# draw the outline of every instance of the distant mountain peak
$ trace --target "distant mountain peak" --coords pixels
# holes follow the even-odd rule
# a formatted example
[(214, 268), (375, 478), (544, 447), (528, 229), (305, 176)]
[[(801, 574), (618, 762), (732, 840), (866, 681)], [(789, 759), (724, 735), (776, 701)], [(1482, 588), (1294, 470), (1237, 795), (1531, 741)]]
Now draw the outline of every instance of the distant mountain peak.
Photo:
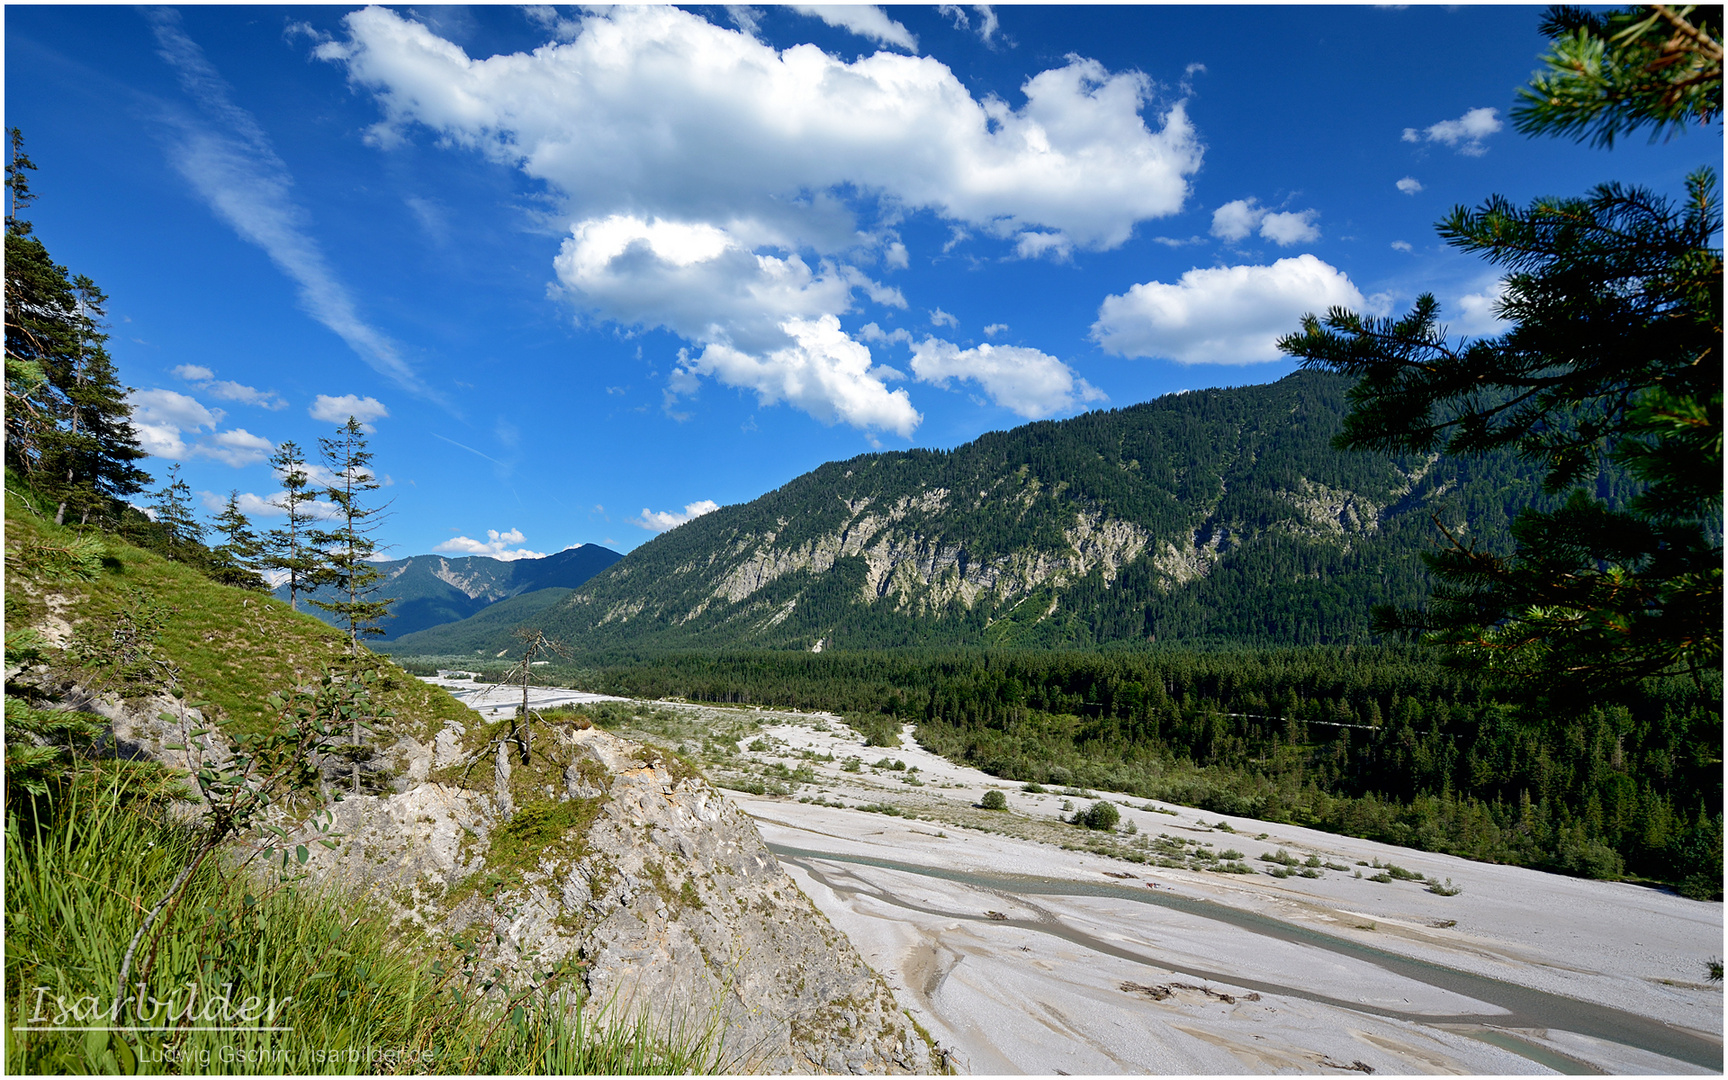
[[(385, 580), (379, 595), (394, 599), (391, 618), (384, 621), (384, 642), (412, 633), (469, 618), (496, 603), (542, 589), (571, 589), (623, 558), (619, 553), (599, 545), (583, 544), (537, 559), (503, 560), (483, 555), (425, 554), (376, 564)], [(286, 600), (286, 587), (277, 587), (274, 594)], [(323, 617), (317, 608), (309, 609)]]

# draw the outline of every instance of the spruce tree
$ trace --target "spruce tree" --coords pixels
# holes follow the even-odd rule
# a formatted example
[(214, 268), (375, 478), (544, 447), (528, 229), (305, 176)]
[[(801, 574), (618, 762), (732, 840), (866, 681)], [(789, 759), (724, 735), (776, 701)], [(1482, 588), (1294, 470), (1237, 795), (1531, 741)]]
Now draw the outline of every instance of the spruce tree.
[(223, 542), (214, 548), (211, 576), (222, 584), (262, 591), (268, 589), (258, 570), (264, 557), (264, 542), (251, 527), (251, 522), (238, 506), (238, 490), (232, 490), (224, 507), (215, 520), (214, 530), (223, 537)]
[(163, 553), (170, 560), (198, 564), (204, 563), (208, 554), (203, 547), (205, 529), (194, 514), (190, 487), (179, 475), (180, 466), (176, 464), (170, 468), (165, 485), (154, 493), (150, 508)]
[(123, 498), (141, 492), (150, 477), (133, 463), (146, 456), (130, 423), (130, 409), (106, 348), (101, 322), (107, 297), (86, 275), (69, 276), (66, 268), (55, 263), (20, 212), (34, 201), (28, 174), (36, 168), (24, 152), (21, 131), (9, 128), (11, 158), (5, 170), (9, 198), (6, 220), (5, 313), (6, 369), (6, 464), (30, 475), (38, 488), (58, 501), (56, 522), (63, 525), (70, 510), (84, 523), (95, 517), (110, 527), (120, 518)]
[(320, 448), (331, 478), (323, 493), (335, 511), (328, 529), (318, 531), (312, 538), (337, 598), (329, 601), (314, 599), (313, 604), (335, 615), (348, 630), (351, 657), (358, 658), (360, 637), (384, 634), (379, 622), (387, 616), (392, 599), (374, 595), (382, 578), (371, 561), (379, 549), (375, 535), (384, 506), (367, 506), (364, 499), (381, 486), (371, 470), (372, 454), (368, 449), (364, 430), (352, 415), (333, 438), (320, 439)]
[(307, 507), (316, 501), (316, 492), (311, 489), (304, 454), (294, 441), (284, 441), (269, 461), (284, 486), (275, 503), (284, 510), (287, 519), (282, 528), (269, 530), (265, 540), (264, 568), (283, 572), (289, 593), (291, 609), (298, 611), (298, 595), (315, 590), (324, 579), (324, 564), (313, 541), (313, 524), (317, 520)]
[(4, 306), (6, 386), (6, 465), (33, 475), (40, 469), (43, 445), (65, 411), (65, 398), (51, 374), (55, 359), (76, 351), (76, 302), (65, 268), (56, 264), (20, 212), (33, 201), (27, 173), (37, 168), (24, 153), (22, 134), (16, 127), (8, 129), (11, 157), (5, 170), (9, 199), (6, 221)]
[(43, 441), (43, 487), (58, 500), (56, 524), (64, 524), (69, 509), (84, 523), (96, 516), (105, 523), (113, 519), (118, 501), (141, 490), (150, 477), (133, 463), (146, 456), (130, 423), (131, 410), (104, 345), (107, 336), (100, 328), (107, 296), (85, 275), (76, 275), (70, 283), (76, 300), (77, 342), (75, 354), (55, 360), (49, 376), (63, 390), (65, 422), (49, 431)]
[[(328, 601), (315, 598), (311, 602), (344, 622), (349, 636), (350, 678), (360, 678), (361, 637), (385, 633), (379, 622), (388, 615), (393, 598), (377, 596), (377, 589), (383, 578), (371, 561), (379, 549), (375, 535), (384, 506), (369, 506), (363, 500), (381, 486), (371, 470), (372, 455), (367, 446), (365, 431), (352, 415), (333, 438), (320, 439), (320, 449), (331, 478), (323, 493), (335, 510), (330, 528), (316, 532), (314, 539), (336, 598)], [(363, 743), (362, 730), (370, 730), (369, 718), (356, 713), (351, 719), (350, 744), (346, 751), (351, 761), (351, 791), (360, 792), (361, 761), (371, 755)]]

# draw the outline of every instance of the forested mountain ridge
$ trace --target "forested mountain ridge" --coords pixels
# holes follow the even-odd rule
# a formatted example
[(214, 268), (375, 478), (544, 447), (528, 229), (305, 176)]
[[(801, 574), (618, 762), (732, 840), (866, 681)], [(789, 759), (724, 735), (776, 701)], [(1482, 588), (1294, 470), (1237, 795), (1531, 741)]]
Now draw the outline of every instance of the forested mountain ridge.
[[(1508, 522), (1519, 508), (1545, 502), (1533, 470), (1507, 454), (1465, 459), (1338, 452), (1329, 445), (1347, 409), (1345, 378), (1303, 371), (1271, 384), (1170, 395), (1147, 403), (992, 433), (953, 450), (876, 453), (824, 465), (747, 504), (726, 507), (680, 526), (638, 549), (534, 621), (576, 648), (754, 645), (788, 648), (892, 646), (928, 644), (1093, 645), (1115, 642), (1231, 640), (1297, 644), (1364, 641), (1373, 604), (1418, 605), (1428, 589), (1419, 556), (1439, 541), (1436, 522), (1489, 548), (1509, 546)], [(437, 630), (400, 644), (406, 652), (446, 652)]]
[[(382, 577), (376, 595), (392, 601), (390, 616), (381, 622), (385, 641), (413, 632), (469, 618), (500, 602), (545, 588), (567, 589), (579, 585), (622, 558), (619, 553), (598, 545), (586, 544), (540, 558), (507, 561), (485, 556), (422, 555), (374, 564)], [(330, 623), (337, 617), (309, 603), (303, 592), (299, 608)], [(310, 594), (311, 599), (330, 599), (333, 594), (325, 588)], [(275, 597), (289, 600), (286, 584), (274, 589)]]

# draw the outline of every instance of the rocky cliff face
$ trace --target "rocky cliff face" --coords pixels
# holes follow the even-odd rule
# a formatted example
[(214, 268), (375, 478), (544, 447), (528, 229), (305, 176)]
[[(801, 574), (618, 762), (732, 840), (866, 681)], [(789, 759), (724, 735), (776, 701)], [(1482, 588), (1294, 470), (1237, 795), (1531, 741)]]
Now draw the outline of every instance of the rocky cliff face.
[[(781, 869), (749, 820), (679, 758), (576, 722), (537, 730), (528, 764), (503, 736), (510, 727), (471, 714), (472, 723), (455, 722), (419, 738), (399, 733), (376, 758), (394, 778), (394, 789), (332, 803), (330, 828), (344, 837), (336, 851), (320, 850), (308, 868), (316, 878), (390, 912), (406, 934), (473, 939), (486, 967), (500, 966), (510, 984), (566, 959), (582, 962), (588, 1007), (631, 1018), (644, 1013), (659, 1030), (718, 1034), (732, 1070), (757, 1072), (906, 1073), (932, 1071), (943, 1060), (896, 1005), (884, 984)], [(118, 749), (185, 767), (185, 753), (164, 748), (182, 738), (180, 723), (160, 716), (167, 699), (124, 702), (83, 697), (75, 703), (111, 717)]]

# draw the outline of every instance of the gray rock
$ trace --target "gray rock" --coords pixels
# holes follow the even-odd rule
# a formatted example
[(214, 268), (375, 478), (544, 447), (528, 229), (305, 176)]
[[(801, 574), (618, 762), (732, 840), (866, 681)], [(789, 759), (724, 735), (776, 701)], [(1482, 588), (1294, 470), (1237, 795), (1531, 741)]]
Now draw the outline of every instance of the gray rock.
[[(700, 778), (651, 749), (599, 731), (564, 729), (537, 745), (554, 756), (552, 798), (540, 782), (546, 769), (522, 767), (513, 745), (489, 770), (508, 790), (480, 792), (428, 781), (395, 795), (349, 797), (332, 807), (334, 829), (344, 834), (337, 852), (322, 851), (312, 864), (320, 877), (383, 902), (402, 920), (428, 931), (454, 934), (486, 926), (484, 962), (518, 983), (565, 960), (582, 961), (588, 1008), (623, 1018), (646, 1014), (661, 1030), (718, 1034), (732, 1071), (888, 1073), (927, 1072), (941, 1065), (877, 976), (781, 869), (748, 818)], [(583, 806), (589, 811), (585, 832), (569, 829), (511, 866), (499, 832), (560, 807)], [(450, 742), (441, 734), (426, 755), (445, 765)], [(473, 883), (488, 876), (498, 891), (482, 897)]]

